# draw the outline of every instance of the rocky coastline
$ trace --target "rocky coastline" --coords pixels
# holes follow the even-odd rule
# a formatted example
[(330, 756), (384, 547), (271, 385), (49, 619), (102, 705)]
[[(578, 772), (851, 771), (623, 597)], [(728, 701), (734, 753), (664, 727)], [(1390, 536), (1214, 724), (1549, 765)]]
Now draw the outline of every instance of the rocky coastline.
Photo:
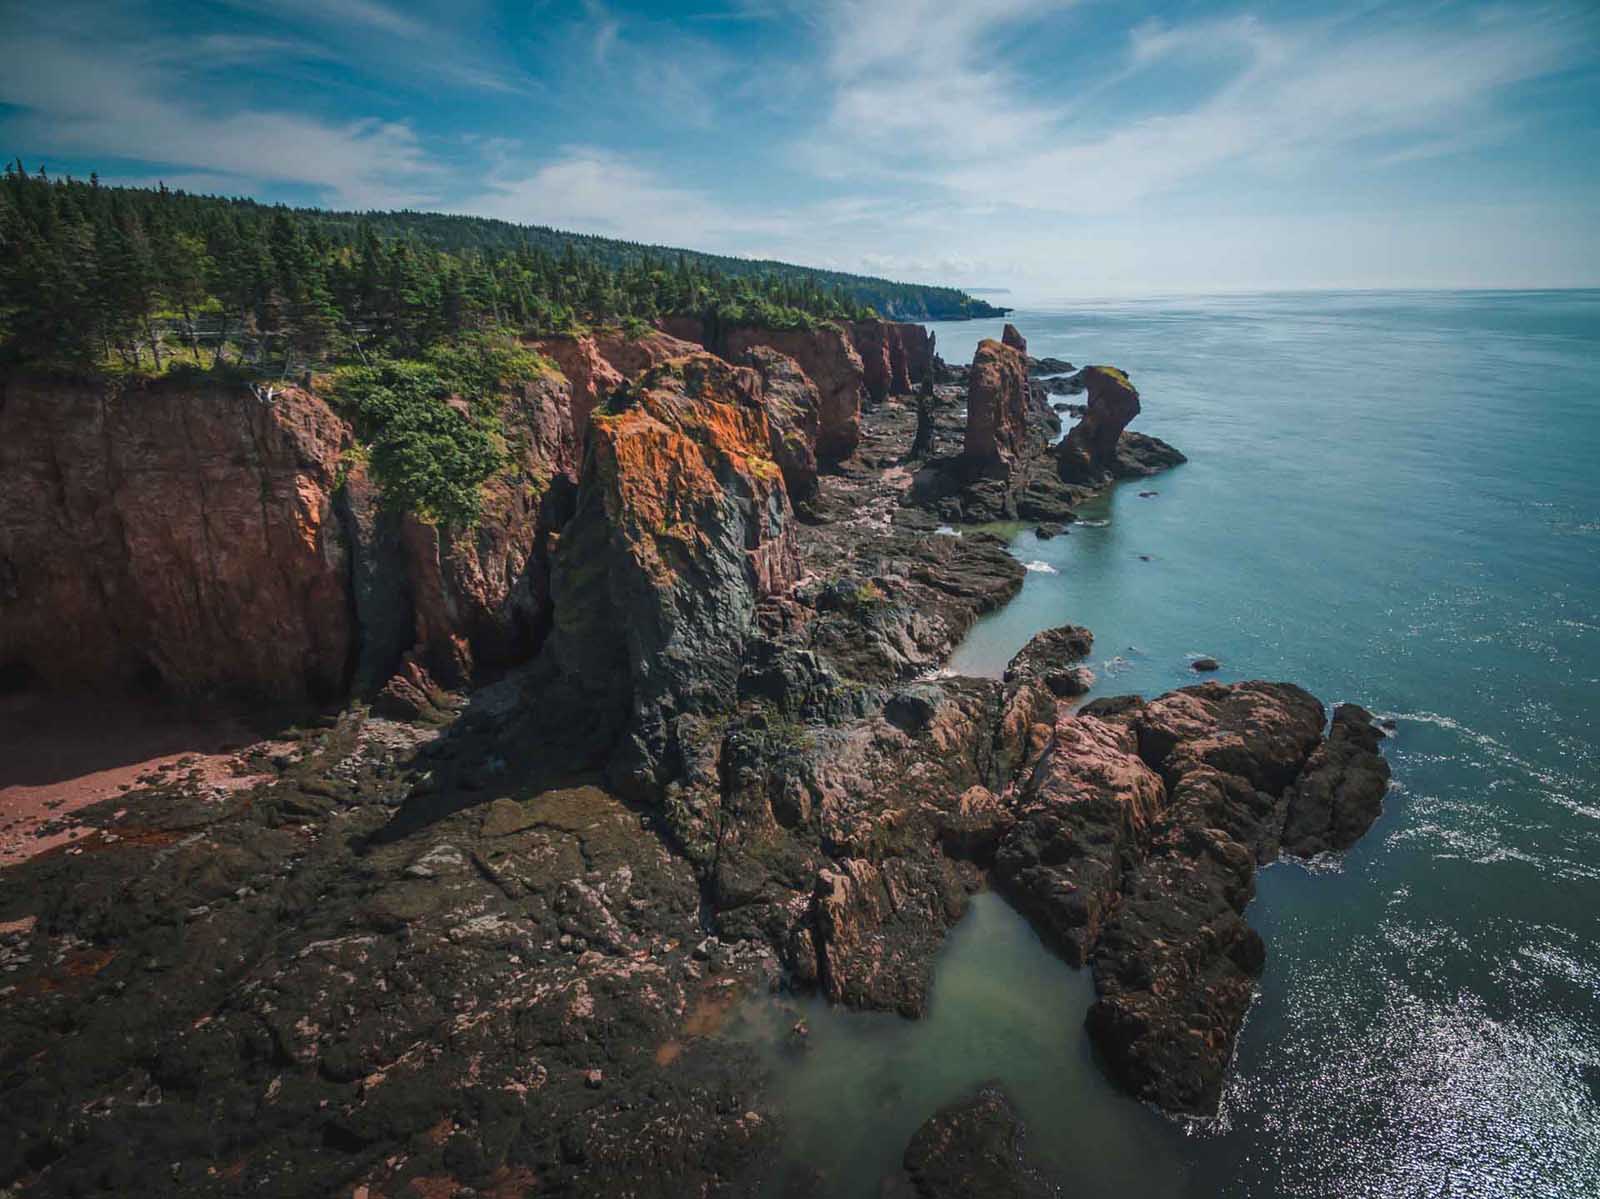
[[(922, 327), (878, 320), (773, 330), (667, 320), (657, 330), (540, 340), (549, 371), (497, 398), (511, 461), (487, 486), (477, 527), (452, 531), (385, 508), (342, 419), (315, 384), (257, 390), (11, 377), (0, 392), (0, 664), (32, 688), (151, 686), (294, 706), (296, 720), (238, 754), (248, 786), (206, 789), (174, 770), (75, 813), (83, 835), (0, 872), (0, 1084), (15, 1134), (0, 1146), (0, 1185), (30, 1194), (769, 1195), (784, 1120), (750, 1051), (716, 1036), (734, 1003), (785, 987), (915, 1019), (926, 1007), (935, 954), (977, 889), (999, 888), (1068, 962), (1093, 969), (1097, 995), (1086, 1028), (1111, 1079), (1175, 1115), (1213, 1114), (1267, 949), (1244, 919), (1259, 864), (1349, 847), (1375, 819), (1389, 780), (1378, 727), (1354, 704), (1333, 711), (1291, 683), (1202, 683), (1157, 698), (1083, 697), (1092, 632), (1070, 626), (1036, 636), (997, 681), (942, 670), (971, 625), (1019, 593), (1025, 573), (999, 536), (954, 526), (1008, 518), (1068, 525), (1085, 497), (1183, 462), (1176, 449), (1129, 429), (1141, 397), (1116, 367), (1088, 366), (1071, 375), (1084, 414), (1062, 438), (1048, 380), (1072, 365), (1030, 358), (1018, 331), (981, 343), (971, 365), (946, 367)], [(991, 1088), (930, 1120), (908, 1146), (899, 1194), (1050, 1194), (1020, 1158), (1021, 1122), (1001, 1091)]]

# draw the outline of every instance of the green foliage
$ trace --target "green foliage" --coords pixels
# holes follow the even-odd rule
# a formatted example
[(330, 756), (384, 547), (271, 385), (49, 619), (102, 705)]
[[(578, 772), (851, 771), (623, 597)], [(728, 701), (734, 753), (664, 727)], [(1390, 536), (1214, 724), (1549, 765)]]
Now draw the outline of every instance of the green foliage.
[(637, 335), (661, 315), (698, 316), (713, 329), (740, 322), (794, 328), (874, 314), (913, 319), (992, 315), (1003, 312), (960, 292), (787, 265), (671, 250), (483, 219), (410, 212), (353, 214), (278, 207), (169, 190), (120, 188), (27, 175), (18, 163), (0, 176), (0, 359), (37, 365), (161, 372), (179, 362), (219, 368), (230, 361), (259, 374), (302, 372), (310, 367), (385, 357), (422, 358), (437, 348), (504, 331), (538, 335), (614, 323)]
[(343, 368), (335, 377), (335, 397), (349, 408), (386, 503), (413, 512), (429, 522), (463, 527), (475, 524), (479, 514), (481, 484), (505, 464), (496, 421), (478, 412), (464, 413), (447, 402), (456, 390), (438, 368), (427, 363), (391, 361), (372, 366)]

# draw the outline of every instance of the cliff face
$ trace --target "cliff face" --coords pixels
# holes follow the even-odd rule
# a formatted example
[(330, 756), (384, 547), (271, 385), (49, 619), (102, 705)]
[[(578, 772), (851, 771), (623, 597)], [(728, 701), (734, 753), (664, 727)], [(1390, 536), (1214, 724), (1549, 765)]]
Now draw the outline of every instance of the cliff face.
[(798, 572), (791, 511), (781, 472), (771, 456), (772, 438), (759, 374), (702, 352), (658, 366), (612, 405), (594, 414), (577, 506), (554, 561), (555, 625), (550, 643), (555, 663), (585, 690), (603, 698), (611, 711), (630, 711), (629, 735), (613, 762), (619, 783), (647, 789), (676, 745), (676, 721), (728, 707), (735, 696), (740, 657), (758, 600), (793, 582)]
[(849, 456), (860, 442), (860, 411), (865, 390), (866, 371), (861, 358), (843, 329), (835, 325), (821, 325), (810, 329), (784, 330), (740, 326), (724, 333), (722, 353), (733, 361), (755, 346), (766, 346), (794, 359), (819, 390), (821, 401), (817, 455), (822, 461), (836, 461)]
[(741, 364), (753, 368), (761, 377), (771, 436), (772, 456), (782, 472), (786, 488), (792, 501), (797, 502), (810, 498), (817, 490), (816, 446), (819, 434), (821, 399), (818, 390), (793, 359), (766, 347), (756, 347), (747, 352)]
[(620, 330), (612, 329), (595, 334), (593, 341), (599, 354), (629, 381), (636, 381), (648, 370), (666, 361), (696, 352), (702, 348), (697, 341), (680, 338), (656, 329), (648, 329), (637, 336), (631, 336)]
[(580, 450), (587, 430), (589, 414), (626, 383), (624, 375), (606, 358), (594, 336), (585, 335), (577, 337), (552, 337), (533, 342), (533, 349), (554, 362), (571, 387), (571, 429), (576, 444)]
[(5, 381), (0, 420), (0, 663), (20, 664), (49, 684), (79, 686), (142, 680), (193, 692), (231, 685), (280, 698), (331, 697), (343, 690), (355, 641), (346, 577), (349, 558), (332, 508), (341, 455), (351, 443), (349, 429), (317, 397), (293, 387), (261, 399), (244, 387), (94, 384), (23, 377)]
[(508, 468), (485, 484), (481, 522), (468, 530), (438, 528), (386, 508), (362, 464), (345, 456), (354, 443), (350, 427), (318, 396), (301, 388), (265, 389), (173, 381), (125, 386), (22, 377), (6, 381), (0, 425), (0, 665), (20, 666), (50, 686), (70, 688), (143, 682), (186, 694), (232, 691), (286, 701), (327, 700), (380, 685), (409, 653), (446, 686), (462, 685), (480, 666), (504, 664), (528, 653), (549, 617), (544, 543), (563, 516), (577, 471), (569, 387), (557, 377), (539, 379), (502, 396), (501, 421), (516, 454)]
[(935, 336), (919, 324), (903, 323), (898, 326), (900, 333), (900, 343), (905, 356), (908, 381), (912, 387), (919, 386), (932, 379), (934, 371), (935, 347)]
[(905, 387), (896, 388), (890, 345), (899, 343), (893, 332), (893, 327), (877, 318), (853, 322), (850, 326), (851, 341), (863, 363), (863, 384), (871, 403), (881, 403), (891, 394), (903, 392)]
[(1012, 345), (985, 338), (978, 346), (969, 375), (967, 421), (964, 446), (964, 454), (971, 462), (1010, 464), (1024, 455), (1028, 441), (1027, 417), (1030, 399), (1025, 352)]

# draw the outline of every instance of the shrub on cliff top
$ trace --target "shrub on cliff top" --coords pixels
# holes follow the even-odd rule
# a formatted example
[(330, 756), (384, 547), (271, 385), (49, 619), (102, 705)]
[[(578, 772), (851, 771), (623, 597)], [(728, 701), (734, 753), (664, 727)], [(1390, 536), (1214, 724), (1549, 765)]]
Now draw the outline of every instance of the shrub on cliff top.
[(335, 377), (335, 397), (351, 409), (358, 435), (366, 445), (371, 468), (387, 505), (412, 512), (428, 522), (459, 526), (475, 525), (480, 512), (480, 485), (504, 464), (505, 458), (497, 420), (469, 397), (466, 412), (447, 401), (462, 390), (432, 363), (382, 362), (374, 366), (343, 368)]

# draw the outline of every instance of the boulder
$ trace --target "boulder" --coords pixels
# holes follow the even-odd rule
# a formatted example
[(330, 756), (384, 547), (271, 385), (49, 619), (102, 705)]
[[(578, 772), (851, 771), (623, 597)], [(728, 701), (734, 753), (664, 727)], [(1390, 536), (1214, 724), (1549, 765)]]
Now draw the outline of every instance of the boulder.
[(1112, 473), (1119, 478), (1133, 478), (1149, 476), (1186, 462), (1186, 456), (1172, 446), (1154, 437), (1126, 429), (1118, 439)]
[(1019, 1115), (997, 1083), (985, 1084), (975, 1095), (941, 1109), (920, 1126), (905, 1149), (903, 1168), (912, 1192), (920, 1199), (1041, 1199), (1058, 1193), (1027, 1160), (1024, 1151), (1024, 1126)]
[(1005, 682), (1021, 682), (1061, 671), (1087, 656), (1093, 650), (1093, 631), (1081, 626), (1065, 625), (1041, 631), (1034, 635), (1009, 662), (1003, 675)]

